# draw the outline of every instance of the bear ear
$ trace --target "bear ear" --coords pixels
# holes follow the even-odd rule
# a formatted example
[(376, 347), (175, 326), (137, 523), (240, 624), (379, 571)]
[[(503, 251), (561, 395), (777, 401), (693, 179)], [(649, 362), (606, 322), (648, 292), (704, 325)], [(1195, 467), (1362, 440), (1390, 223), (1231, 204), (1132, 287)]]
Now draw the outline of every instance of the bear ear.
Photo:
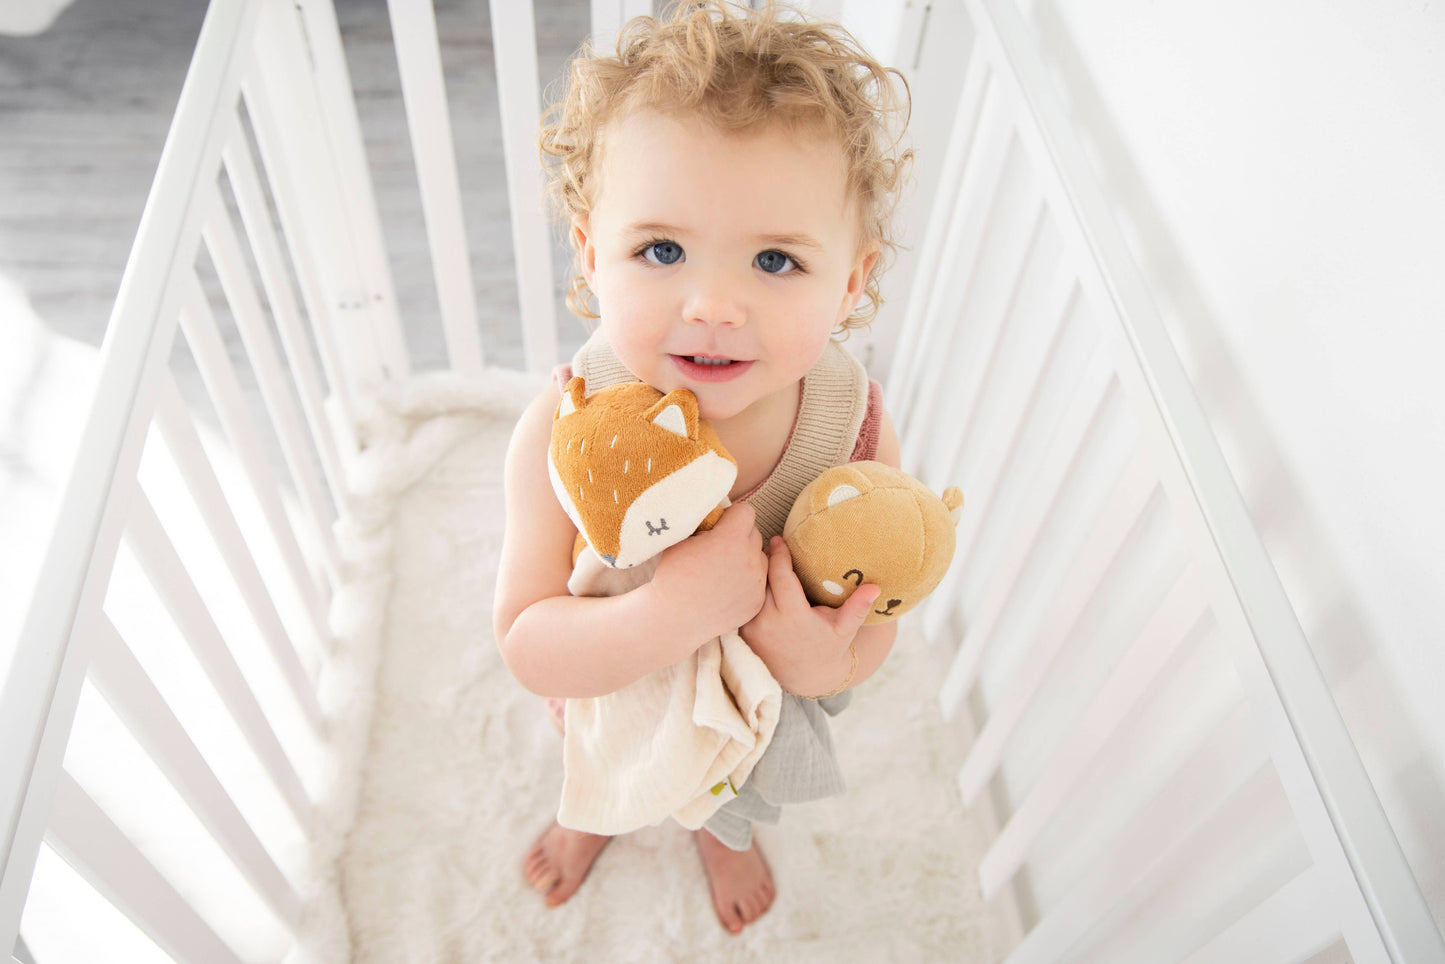
[(868, 492), (874, 488), (870, 480), (860, 471), (850, 465), (834, 466), (827, 470), (815, 480), (811, 497), (812, 512), (817, 513), (835, 505)]
[(582, 376), (574, 376), (565, 387), (555, 416), (556, 420), (573, 413), (584, 407), (586, 403), (585, 380)]
[(942, 500), (948, 511), (953, 523), (956, 527), (961, 518), (964, 500), (961, 490), (955, 486), (950, 486), (943, 491)]
[(695, 395), (687, 389), (677, 389), (665, 395), (645, 413), (645, 418), (657, 425), (683, 438), (696, 439), (698, 435), (699, 412)]

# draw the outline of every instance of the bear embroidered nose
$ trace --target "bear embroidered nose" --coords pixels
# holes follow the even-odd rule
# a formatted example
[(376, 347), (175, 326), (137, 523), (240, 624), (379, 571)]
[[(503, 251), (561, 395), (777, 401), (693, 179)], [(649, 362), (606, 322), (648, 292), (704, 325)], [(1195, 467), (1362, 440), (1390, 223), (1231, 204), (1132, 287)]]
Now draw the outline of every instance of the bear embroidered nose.
[(889, 599), (886, 609), (874, 611), (881, 615), (892, 615), (892, 611), (894, 607), (902, 603), (902, 599)]

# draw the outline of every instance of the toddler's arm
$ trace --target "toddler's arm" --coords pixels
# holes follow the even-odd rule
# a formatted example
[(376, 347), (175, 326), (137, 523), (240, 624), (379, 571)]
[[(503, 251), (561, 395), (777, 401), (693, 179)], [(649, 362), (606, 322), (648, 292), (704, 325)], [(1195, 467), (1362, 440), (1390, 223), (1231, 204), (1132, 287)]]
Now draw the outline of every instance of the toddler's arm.
[[(873, 584), (861, 585), (840, 609), (811, 605), (793, 571), (790, 554), (783, 540), (777, 539), (768, 548), (770, 563), (768, 594), (762, 610), (739, 631), (787, 692), (812, 697), (830, 692), (847, 680), (846, 688), (853, 688), (874, 674), (890, 653), (897, 633), (896, 621), (867, 626), (862, 624), (880, 590)], [(899, 442), (887, 412), (882, 414), (876, 460), (896, 468), (900, 465)]]
[(558, 395), (548, 389), (522, 414), (509, 447), (505, 472), (506, 522), (494, 607), (494, 629), (504, 661), (521, 684), (538, 695), (574, 698), (604, 695), (683, 658), (711, 638), (748, 621), (761, 607), (766, 584), (766, 564), (750, 505), (732, 506), (712, 530), (697, 535), (663, 552), (652, 582), (616, 597), (572, 597), (567, 590), (576, 530), (555, 497), (547, 470), (547, 452)]

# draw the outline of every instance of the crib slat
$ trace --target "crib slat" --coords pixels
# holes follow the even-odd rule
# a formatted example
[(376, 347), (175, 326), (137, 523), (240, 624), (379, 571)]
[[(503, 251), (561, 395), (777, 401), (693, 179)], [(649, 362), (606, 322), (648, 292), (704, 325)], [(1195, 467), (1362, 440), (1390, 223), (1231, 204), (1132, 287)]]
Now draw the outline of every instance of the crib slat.
[(339, 343), (348, 361), (347, 376), (359, 398), (371, 393), (385, 381), (407, 377), (410, 366), (380, 220), (334, 6), (329, 0), (297, 0), (293, 3), (265, 3), (255, 42), (257, 77), (266, 89), (285, 137), (279, 141), (288, 166), (298, 172), (313, 256), (319, 260), (336, 321)]
[(145, 494), (136, 486), (126, 526), (127, 540), (201, 666), (245, 738), (301, 826), (308, 826), (309, 802), (301, 782), (239, 668)]
[[(1022, 572), (1064, 479), (1092, 425), (1099, 418), (1114, 381), (1112, 368), (1099, 352), (1091, 359), (1077, 397), (1055, 434), (1044, 464), (1033, 475), (1029, 490), (1020, 506), (1032, 514), (1017, 525), (1011, 551), (990, 576), (999, 585), (1012, 585)], [(990, 597), (990, 604), (979, 609), (945, 678), (939, 697), (944, 717), (950, 720), (977, 676), (985, 648), (1004, 610), (1007, 594), (995, 592)], [(940, 608), (927, 613), (935, 622), (924, 628), (930, 638), (935, 638), (945, 627), (946, 610)], [(955, 571), (961, 574), (967, 566), (959, 566)]]
[(234, 137), (223, 153), (224, 162), (272, 311), (272, 317), (280, 334), (290, 370), (293, 374), (316, 453), (320, 460), (333, 504), (339, 509), (345, 506), (345, 480), (336, 445), (325, 413), (322, 387), (303, 333), (297, 304), (269, 218), (254, 163), (238, 122)]
[[(1050, 317), (1056, 318), (1050, 338), (1039, 338), (1040, 356), (1030, 356), (1019, 366), (1032, 374), (1027, 377), (1007, 378), (1004, 399), (998, 406), (999, 411), (1015, 413), (1011, 418), (990, 418), (976, 455), (965, 465), (956, 463), (947, 478), (959, 478), (965, 494), (965, 513), (958, 526), (955, 558), (963, 561), (951, 566), (939, 588), (924, 603), (922, 615), (928, 638), (937, 639), (970, 569), (967, 561), (985, 520), (1005, 510), (999, 500), (1003, 481), (1012, 474), (1014, 461), (1024, 458), (1031, 440), (1046, 429), (1040, 409), (1051, 390), (1060, 392), (1065, 399), (1077, 395), (1085, 370), (1070, 353), (1080, 329), (1068, 319), (1077, 301), (1072, 272), (1056, 271), (1049, 301), (1064, 301), (1057, 309), (1045, 309)], [(1101, 359), (1095, 371), (1099, 379), (1108, 377)]]
[[(320, 271), (308, 240), (304, 210), (295, 181), (299, 173), (286, 161), (276, 114), (265, 85), (251, 76), (242, 81), (243, 97), (286, 242), (328, 385), (340, 417), (331, 420), (334, 433), (344, 444), (348, 454), (354, 453), (358, 447), (354, 429), (359, 420), (351, 381), (348, 377), (334, 334), (335, 309), (326, 298)], [(364, 342), (359, 332), (353, 332), (351, 342)]]
[(1104, 509), (1072, 563), (1063, 583), (1048, 594), (1052, 600), (1018, 672), (992, 710), (987, 721), (969, 753), (958, 779), (965, 804), (971, 804), (999, 765), (1004, 746), (1046, 676), (1080, 616), (1098, 590), (1102, 580), (1151, 501), (1157, 486), (1157, 476), (1144, 459), (1136, 457), (1121, 479), (1108, 506)]
[(76, 868), (109, 902), (122, 911), (170, 956), (182, 964), (242, 964), (240, 960), (186, 901), (65, 771), (61, 772), (47, 840), (68, 864)]
[(203, 233), (247, 352), (284, 458), (301, 501), (306, 510), (327, 571), (335, 582), (340, 576), (340, 555), (331, 527), (332, 511), (327, 505), (284, 374), (263, 318), (263, 310), (246, 269), (238, 238), (218, 194), (215, 194)]
[(600, 52), (607, 53), (614, 49), (622, 25), (635, 16), (652, 14), (652, 0), (590, 0), (591, 30), (594, 48)]
[(329, 602), (327, 590), (310, 573), (285, 514), (277, 484), (267, 462), (242, 398), (241, 391), (199, 281), (192, 272), (188, 280), (189, 293), (180, 316), (181, 325), (221, 421), (242, 465), (296, 590), (306, 609), (318, 639), (328, 638), (324, 613)]
[[(961, 441), (967, 438), (979, 420), (979, 405), (999, 360), (1006, 324), (1016, 323), (1012, 311), (1018, 295), (1020, 281), (1028, 269), (1030, 257), (1037, 248), (1043, 224), (1043, 208), (1030, 204), (1028, 214), (1015, 217), (1013, 211), (997, 229), (997, 235), (989, 237), (965, 296), (964, 317), (973, 320), (961, 325), (972, 347), (960, 353), (950, 353), (949, 357), (962, 359), (960, 366), (937, 364), (932, 367), (947, 398), (946, 409), (939, 398), (926, 402), (942, 415), (941, 427)], [(947, 485), (938, 459), (917, 454), (910, 464), (920, 465), (921, 478), (936, 489)], [(914, 438), (923, 451), (938, 454), (941, 449), (920, 435)]]
[(541, 183), (536, 151), (536, 132), (540, 106), (536, 37), (532, 3), (492, 3), (488, 5), (491, 18), (510, 217), (527, 370), (545, 375), (558, 362), (557, 323), (553, 293), (552, 249), (546, 214), (542, 207)]
[(72, 633), (77, 615), (103, 594), (117, 539), (110, 482), (133, 474), (146, 427), (136, 413), (149, 411), (147, 377), (165, 363), (174, 333), (176, 268), (192, 257), (198, 230), (195, 204), (196, 170), (208, 169), (220, 152), (219, 133), (209, 120), (236, 96), (241, 71), (235, 49), (248, 43), (254, 30), (258, 4), (217, 0), (208, 7), (192, 67), (187, 76), (107, 328), (105, 357), (78, 450), (80, 455), (58, 503), (57, 521), (8, 672), (0, 682), (0, 947), (13, 945), (83, 677), (88, 648)]
[[(345, 158), (333, 159), (327, 124), (334, 121), (318, 103), (319, 86), (325, 84), (324, 71), (311, 71), (305, 61), (313, 50), (304, 32), (305, 13), (267, 5), (259, 23), (255, 66), (243, 82), (244, 101), (273, 183), (295, 188), (278, 196), (278, 208), (286, 224), (293, 251), (305, 253), (297, 262), (314, 268), (315, 290), (311, 295), (323, 309), (310, 312), (319, 342), (335, 347), (333, 385), (343, 383), (348, 401), (371, 393), (390, 376), (403, 377), (409, 364), (395, 311), (396, 298), (387, 259), (381, 254), (380, 274), (363, 277), (361, 263), (368, 255), (352, 228), (354, 218), (364, 226), (367, 212), (343, 204), (341, 193), (354, 191), (361, 178), (366, 182), (366, 193), (351, 198), (372, 204), (369, 175), (364, 166), (359, 170), (341, 170)], [(394, 338), (386, 338), (377, 330), (379, 313), (393, 316), (381, 327), (398, 327)], [(383, 299), (375, 311), (368, 302)], [(289, 195), (293, 204), (279, 203)]]
[(1335, 909), (1352, 956), (1357, 962), (1393, 959), (1445, 959), (1445, 940), (1432, 916), (1257, 529), (1124, 236), (1096, 179), (1082, 142), (1071, 135), (1071, 121), (1018, 9), (1003, 0), (969, 0), (970, 15), (992, 24), (994, 35), (1035, 114), (1025, 136), (1036, 156), (1049, 158), (1055, 176), (1046, 190), (1074, 215), (1068, 223), (1078, 250), (1089, 252), (1090, 269), (1082, 276), (1086, 291), (1118, 309), (1106, 317), (1106, 331), (1119, 350), (1122, 386), (1139, 410), (1151, 414), (1143, 429), (1147, 442), (1158, 446), (1166, 493), (1178, 508), (1182, 532), (1202, 561), (1215, 593), (1215, 610), (1240, 676), (1260, 710), (1263, 729), (1275, 750), (1275, 761), (1311, 856), (1331, 880), (1341, 883), (1344, 895)]
[[(245, 602), (290, 688), (292, 695), (314, 728), (320, 728), (322, 714), (315, 694), (316, 670), (308, 671), (302, 664), (267, 590), (260, 572), (211, 466), (190, 415), (172, 379), (167, 376), (160, 392), (155, 418), (173, 457)], [(317, 656), (322, 648), (318, 640)]]
[(300, 915), (301, 903), (293, 888), (271, 858), (141, 666), (104, 614), (97, 619), (97, 640), (89, 677), (150, 757), (154, 760), (212, 835), (221, 844), (260, 895), (288, 926), (294, 926)]
[(1319, 871), (1312, 867), (1301, 873), (1201, 948), (1183, 960), (1180, 964), (1299, 964), (1319, 953), (1341, 938), (1337, 920), (1320, 910), (1335, 903)]
[[(918, 336), (933, 358), (951, 341), (960, 321), (960, 311), (971, 274), (975, 268), (981, 240), (989, 229), (996, 208), (997, 189), (1005, 173), (1005, 164), (1013, 144), (1013, 134), (993, 85), (984, 104), (960, 180), (957, 203), (946, 227), (940, 260), (945, 267), (924, 308)], [(900, 387), (903, 409), (915, 412), (931, 412), (923, 400), (936, 396), (941, 376), (938, 365), (924, 365), (915, 379)], [(920, 425), (904, 439), (904, 453), (917, 453), (927, 432)], [(916, 472), (917, 461), (904, 455), (903, 469)]]
[(1144, 697), (1175, 652), (1205, 613), (1207, 604), (1198, 574), (1187, 567), (1086, 709), (1044, 767), (1041, 776), (992, 843), (979, 865), (980, 885), (986, 900), (991, 900), (1017, 871), (1035, 840), (1061, 806), (1098, 753)]
[(453, 369), (470, 374), (481, 370), (483, 362), (468, 244), (462, 218), (462, 204), (434, 11), (431, 0), (387, 0), (402, 91), (450, 363)]
[(1272, 776), (1267, 764), (1267, 750), (1252, 732), (1252, 713), (1242, 703), (1228, 716), (1203, 750), (1178, 768), (1158, 794), (1128, 822), (1128, 845), (1109, 847), (1057, 905), (1035, 927), (1005, 960), (1005, 964), (1052, 964), (1072, 959), (1087, 948), (1082, 943), (1087, 936), (1090, 943), (1101, 936), (1095, 927), (1101, 919), (1136, 902), (1149, 891), (1150, 877), (1168, 864), (1170, 857), (1199, 830), (1222, 815), (1232, 816), (1227, 807), (1238, 796), (1248, 796), (1248, 786)]
[[(1066, 316), (1072, 302), (1072, 287), (1067, 293), (1068, 301), (1061, 307), (1048, 309), (1047, 315), (1055, 320), (1048, 334), (1036, 338), (1017, 367), (1029, 375), (1008, 377), (996, 409), (1010, 416), (986, 419), (982, 437), (967, 464), (961, 461), (970, 449), (965, 438), (952, 454), (952, 462), (942, 477), (962, 487), (965, 494), (965, 512), (957, 530), (955, 560), (938, 588), (922, 603), (920, 617), (926, 626), (937, 626), (948, 618), (949, 607), (956, 604), (960, 585), (967, 578), (969, 551), (984, 521), (1000, 508), (996, 505), (1003, 480), (1012, 461), (1020, 456), (1050, 374), (1058, 364), (1067, 334)], [(1082, 376), (1081, 370), (1073, 368), (1074, 377)], [(1074, 384), (1063, 387), (1072, 392)]]
[[(928, 217), (923, 243), (918, 249), (918, 261), (896, 343), (894, 359), (886, 377), (886, 406), (898, 421), (897, 430), (903, 439), (911, 438), (914, 409), (906, 404), (910, 386), (916, 384), (931, 353), (923, 338), (924, 319), (933, 288), (941, 283), (942, 258), (947, 222), (942, 217)], [(937, 182), (933, 207), (935, 211), (953, 211), (957, 205), (963, 169), (967, 161), (990, 76), (987, 58), (971, 56), (950, 130), (950, 136)]]
[[(955, 348), (946, 355), (958, 364), (933, 364), (922, 391), (927, 391), (927, 381), (936, 378), (949, 402), (946, 410), (927, 408), (931, 411), (947, 411), (954, 421), (942, 423), (967, 435), (979, 418), (978, 407), (997, 365), (1006, 327), (1017, 323), (1013, 314), (1019, 295), (1019, 286), (1041, 244), (1045, 211), (1027, 179), (1020, 176), (1018, 153), (1011, 148), (986, 216), (984, 230), (977, 240), (977, 252), (969, 256), (958, 308), (958, 331), (949, 339), (964, 349)], [(929, 462), (919, 462), (925, 475), (930, 467)], [(929, 404), (930, 395), (920, 395), (921, 404)], [(932, 446), (924, 445), (924, 451), (934, 451)]]
[[(1076, 303), (1077, 288), (1071, 272), (1060, 270), (1053, 273), (1045, 299), (1044, 315), (1049, 321), (1046, 331), (1034, 338), (1006, 378), (999, 398), (993, 408), (999, 415), (986, 420), (971, 466), (968, 511), (971, 517), (968, 524), (969, 542), (989, 513), (1009, 460), (1019, 446), (1055, 358), (1063, 348), (1069, 312)], [(963, 454), (960, 448), (946, 478), (965, 471), (956, 461)], [(1075, 368), (1072, 375), (1076, 379), (1082, 376), (1082, 369)]]

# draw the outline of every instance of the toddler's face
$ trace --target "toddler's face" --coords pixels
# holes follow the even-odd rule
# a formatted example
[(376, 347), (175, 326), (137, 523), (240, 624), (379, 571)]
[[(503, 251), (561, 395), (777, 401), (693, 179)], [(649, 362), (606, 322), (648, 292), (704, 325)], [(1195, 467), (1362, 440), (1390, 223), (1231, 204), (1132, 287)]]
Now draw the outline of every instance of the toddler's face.
[(856, 209), (847, 196), (845, 160), (832, 140), (775, 126), (740, 134), (723, 132), (698, 119), (647, 111), (630, 114), (605, 132), (599, 175), (600, 191), (591, 213), (574, 218), (574, 238), (582, 253), (583, 272), (597, 298), (602, 328), (618, 358), (639, 378), (664, 392), (685, 386), (698, 396), (702, 416), (714, 420), (730, 418), (758, 402), (791, 390), (818, 359), (831, 332), (852, 312), (877, 253), (859, 250)]

